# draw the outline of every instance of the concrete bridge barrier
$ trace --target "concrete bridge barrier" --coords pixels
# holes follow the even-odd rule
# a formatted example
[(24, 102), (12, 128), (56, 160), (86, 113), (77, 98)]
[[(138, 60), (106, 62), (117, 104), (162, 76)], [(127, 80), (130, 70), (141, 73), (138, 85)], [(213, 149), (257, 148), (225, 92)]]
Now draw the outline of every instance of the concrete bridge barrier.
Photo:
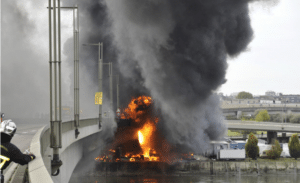
[(58, 176), (51, 176), (51, 170), (52, 150), (50, 147), (50, 131), (49, 124), (40, 129), (33, 138), (30, 147), (31, 152), (36, 155), (36, 159), (29, 163), (28, 167), (29, 181), (32, 183), (37, 183), (64, 182), (68, 182), (71, 176), (74, 169), (79, 161), (82, 157), (85, 151), (91, 151), (97, 149), (97, 143), (86, 143), (86, 141), (92, 141), (100, 132), (98, 125), (98, 119), (87, 119), (83, 120), (80, 120), (79, 135), (77, 139), (75, 137), (75, 129), (73, 126), (74, 121), (64, 122), (62, 124), (62, 147), (63, 148), (59, 149), (60, 154), (60, 158), (63, 164), (60, 168), (60, 172)]

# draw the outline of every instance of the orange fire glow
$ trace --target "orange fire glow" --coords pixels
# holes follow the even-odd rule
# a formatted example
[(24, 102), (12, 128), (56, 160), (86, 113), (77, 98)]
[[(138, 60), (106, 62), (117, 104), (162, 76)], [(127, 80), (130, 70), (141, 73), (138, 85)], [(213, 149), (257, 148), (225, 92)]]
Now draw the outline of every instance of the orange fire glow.
[[(150, 157), (150, 152), (154, 147), (153, 136), (152, 138), (153, 133), (156, 129), (156, 125), (154, 124), (158, 123), (159, 119), (157, 117), (151, 120), (152, 119), (147, 119), (147, 121), (141, 121), (142, 119), (138, 118), (145, 112), (147, 111), (143, 110), (138, 110), (138, 108), (140, 108), (144, 109), (150, 106), (153, 102), (151, 97), (147, 96), (140, 96), (140, 97), (132, 99), (128, 106), (121, 115), (121, 119), (131, 119), (135, 122), (138, 123), (143, 122), (143, 126), (139, 129), (137, 130), (136, 135), (137, 133), (137, 138), (142, 149), (143, 153), (137, 156), (143, 155), (144, 159), (144, 160), (157, 161), (159, 159), (157, 154), (154, 154), (153, 157)], [(135, 156), (131, 156), (130, 161), (135, 161), (137, 155), (133, 155)]]
[(141, 148), (142, 148), (144, 157), (150, 158), (149, 155), (149, 151), (154, 148), (154, 145), (152, 141), (152, 137), (151, 137), (153, 133), (156, 128), (151, 122), (146, 122), (140, 131), (138, 131), (139, 141)]
[[(123, 147), (123, 150), (117, 151), (110, 149), (109, 152), (116, 158), (115, 161), (129, 161), (133, 162), (138, 161), (160, 161), (160, 155), (161, 151), (157, 152), (155, 141), (157, 141), (157, 137), (156, 126), (159, 121), (159, 118), (151, 115), (151, 110), (150, 106), (153, 102), (152, 98), (148, 96), (139, 96), (141, 97), (133, 98), (128, 105), (128, 107), (123, 110), (120, 116), (121, 119), (127, 119), (134, 123), (132, 125), (126, 128), (126, 135), (131, 134), (124, 139), (122, 138), (125, 136), (120, 134), (125, 133), (124, 129), (122, 128), (123, 131), (120, 130), (120, 132), (115, 144), (116, 144), (114, 148), (119, 146), (118, 144), (130, 141), (132, 141), (139, 144), (140, 147), (138, 151), (122, 151), (127, 148)], [(111, 160), (110, 156), (107, 158), (99, 157), (96, 158), (96, 161), (106, 161), (106, 162)]]
[(138, 135), (139, 143), (142, 144), (143, 144), (144, 140), (144, 137), (142, 133), (140, 132), (142, 131), (138, 131)]
[(137, 110), (138, 107), (144, 105), (147, 107), (151, 105), (152, 101), (152, 98), (148, 96), (141, 96), (139, 97), (131, 100), (131, 101), (128, 106), (121, 115), (121, 119), (132, 119), (136, 121), (136, 122), (140, 122), (139, 121), (138, 115), (142, 114), (143, 112), (142, 110), (138, 111)]

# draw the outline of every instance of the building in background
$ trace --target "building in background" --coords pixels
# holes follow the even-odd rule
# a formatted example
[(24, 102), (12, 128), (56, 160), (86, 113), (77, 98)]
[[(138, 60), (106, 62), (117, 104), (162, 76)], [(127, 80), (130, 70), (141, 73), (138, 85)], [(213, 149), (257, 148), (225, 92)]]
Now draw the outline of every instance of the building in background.
[(266, 94), (264, 95), (269, 96), (276, 96), (276, 93), (273, 91), (268, 91), (264, 93)]
[(282, 95), (281, 97), (282, 103), (300, 103), (300, 95)]

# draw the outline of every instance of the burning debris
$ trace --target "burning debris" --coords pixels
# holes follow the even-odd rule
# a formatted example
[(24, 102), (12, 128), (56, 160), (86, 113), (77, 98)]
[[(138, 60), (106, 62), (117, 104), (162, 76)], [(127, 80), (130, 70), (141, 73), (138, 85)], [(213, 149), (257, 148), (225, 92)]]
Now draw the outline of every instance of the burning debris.
[[(119, 127), (118, 127), (112, 147), (114, 149), (109, 149), (105, 155), (100, 156), (95, 159), (97, 161), (109, 162), (114, 161), (160, 161), (160, 156), (156, 149), (157, 149), (157, 144), (156, 144), (161, 137), (157, 132), (156, 124), (159, 122), (158, 117), (153, 117), (152, 113), (153, 108), (151, 108), (152, 101), (151, 97), (145, 96), (140, 96), (140, 97), (132, 99), (127, 108), (123, 110), (119, 122)], [(126, 121), (130, 121), (130, 124), (124, 126), (120, 123), (126, 123)]]
[[(118, 128), (116, 132), (115, 137), (112, 143), (108, 148), (110, 150), (105, 150), (103, 154), (94, 159), (99, 162), (116, 162), (120, 161), (125, 162), (138, 162), (157, 161), (170, 163), (184, 159), (191, 159), (191, 153), (180, 154), (175, 147), (168, 143), (166, 139), (162, 136), (157, 128), (157, 124), (159, 123), (159, 117), (154, 115), (156, 113), (153, 105), (153, 101), (151, 97), (145, 96), (140, 96), (132, 99), (127, 108), (124, 109), (119, 120)], [(125, 125), (121, 123), (127, 123)]]

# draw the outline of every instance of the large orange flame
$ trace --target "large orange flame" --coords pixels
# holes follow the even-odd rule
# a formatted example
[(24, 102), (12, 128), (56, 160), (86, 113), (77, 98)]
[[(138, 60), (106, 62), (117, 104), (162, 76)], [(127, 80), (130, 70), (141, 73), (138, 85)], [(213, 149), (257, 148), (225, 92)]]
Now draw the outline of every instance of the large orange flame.
[[(146, 160), (151, 160), (150, 153), (150, 151), (154, 149), (154, 145), (152, 134), (153, 136), (153, 133), (156, 129), (156, 123), (158, 122), (158, 118), (157, 117), (152, 119), (147, 118), (146, 120), (140, 117), (147, 112), (147, 107), (149, 107), (152, 103), (153, 102), (151, 97), (147, 96), (141, 96), (136, 98), (132, 99), (128, 106), (123, 112), (121, 115), (121, 119), (130, 119), (137, 123), (141, 124), (142, 126), (137, 129), (136, 136), (139, 142), (141, 148), (143, 152), (141, 155), (143, 155)], [(130, 161), (135, 161), (135, 157), (139, 155), (131, 155)], [(158, 158), (153, 158), (151, 159), (155, 161)]]
[[(125, 108), (121, 114), (121, 119), (130, 119), (130, 126), (122, 126), (117, 133), (114, 148), (119, 146), (119, 144), (134, 143), (139, 143), (140, 148), (131, 148), (131, 145), (126, 146), (122, 147), (124, 155), (121, 151), (109, 150), (109, 156), (100, 156), (96, 158), (96, 161), (110, 161), (110, 157), (115, 157), (115, 161), (160, 161), (160, 158), (162, 151), (156, 148), (158, 147), (156, 143), (161, 143), (163, 141), (157, 142), (159, 136), (157, 136), (156, 126), (160, 118), (153, 116), (153, 108), (149, 108), (153, 102), (152, 98), (148, 96), (140, 96), (132, 99), (127, 108)], [(128, 136), (124, 139), (124, 135)], [(133, 147), (137, 147), (134, 144)]]
[(153, 140), (152, 136), (154, 131), (155, 131), (156, 127), (149, 121), (146, 123), (145, 123), (141, 130), (138, 132), (140, 132), (143, 139), (141, 140), (143, 141), (139, 141), (141, 148), (142, 148), (144, 157), (150, 158), (149, 157), (149, 151), (154, 148)]
[(142, 131), (138, 131), (138, 136), (140, 145), (141, 143), (142, 145), (144, 141), (144, 137), (142, 133), (140, 132)]
[(152, 102), (152, 98), (148, 96), (140, 96), (140, 97), (132, 99), (128, 106), (121, 115), (121, 119), (132, 119), (136, 122), (139, 122), (140, 119), (137, 117), (140, 115), (145, 111), (141, 111), (143, 110), (137, 111), (137, 107), (145, 105), (146, 107), (150, 106)]

